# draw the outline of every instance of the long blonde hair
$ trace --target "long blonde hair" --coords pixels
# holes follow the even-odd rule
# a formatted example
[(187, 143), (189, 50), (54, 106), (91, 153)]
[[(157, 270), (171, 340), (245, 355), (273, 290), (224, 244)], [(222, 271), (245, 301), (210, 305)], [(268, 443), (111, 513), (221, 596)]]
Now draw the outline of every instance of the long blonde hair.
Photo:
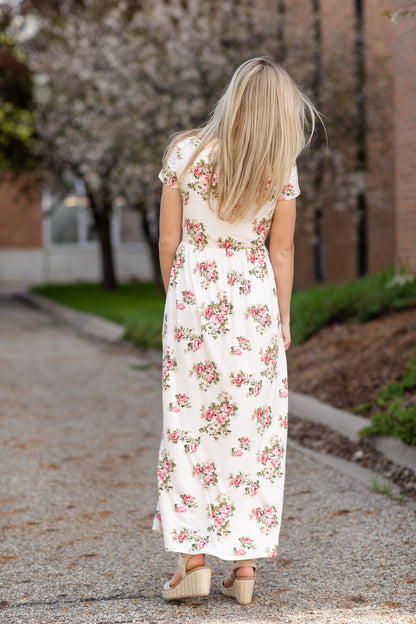
[[(306, 95), (302, 93), (290, 76), (284, 69), (266, 58), (260, 57), (247, 60), (236, 70), (227, 89), (216, 105), (211, 118), (203, 127), (176, 134), (169, 145), (165, 156), (164, 165), (178, 141), (190, 137), (198, 137), (197, 146), (179, 178), (180, 183), (188, 169), (202, 151), (209, 146), (213, 146), (208, 200), (210, 204), (213, 196), (213, 174), (218, 173), (215, 189), (218, 217), (233, 222), (244, 220), (280, 192), (284, 184), (288, 182), (291, 170), (299, 154), (310, 142), (315, 129), (316, 119), (322, 120), (320, 114)], [(308, 121), (310, 128), (309, 137), (304, 136)]]

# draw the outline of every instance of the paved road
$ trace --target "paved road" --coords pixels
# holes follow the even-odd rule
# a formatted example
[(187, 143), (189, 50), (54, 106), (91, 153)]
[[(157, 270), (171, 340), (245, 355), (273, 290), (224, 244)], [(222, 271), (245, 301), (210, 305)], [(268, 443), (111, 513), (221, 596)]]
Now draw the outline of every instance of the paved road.
[(163, 553), (161, 536), (150, 531), (156, 498), (155, 468), (161, 423), (161, 402), (158, 367), (148, 366), (138, 352), (127, 346), (113, 345), (82, 337), (69, 327), (4, 296), (0, 301), (0, 593), (0, 624), (36, 623), (110, 624), (190, 622), (207, 623), (341, 624), (415, 623), (416, 601), (415, 539), (416, 520), (414, 511), (404, 504), (391, 500), (318, 463), (295, 448), (290, 451), (279, 560), (261, 560), (253, 604), (244, 608), (221, 595), (218, 585), (226, 566), (212, 557), (208, 558), (215, 571), (210, 597), (167, 605), (160, 597), (160, 584), (167, 579), (177, 555)]

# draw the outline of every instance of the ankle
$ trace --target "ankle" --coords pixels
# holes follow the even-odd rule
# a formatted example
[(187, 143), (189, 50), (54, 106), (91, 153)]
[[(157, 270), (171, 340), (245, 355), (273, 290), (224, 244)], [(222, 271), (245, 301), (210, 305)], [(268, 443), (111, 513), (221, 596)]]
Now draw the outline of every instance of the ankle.
[(189, 571), (197, 567), (204, 566), (205, 564), (205, 558), (204, 554), (196, 554), (189, 558), (186, 565), (186, 570)]
[(235, 574), (236, 578), (250, 578), (255, 576), (255, 572), (252, 566), (244, 566), (239, 568), (235, 569)]

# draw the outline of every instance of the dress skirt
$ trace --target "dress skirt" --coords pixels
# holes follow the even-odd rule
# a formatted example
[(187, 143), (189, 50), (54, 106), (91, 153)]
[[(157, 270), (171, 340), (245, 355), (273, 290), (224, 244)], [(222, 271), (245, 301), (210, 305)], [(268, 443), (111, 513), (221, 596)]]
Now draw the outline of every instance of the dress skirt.
[(182, 241), (177, 250), (170, 277), (163, 324), (163, 426), (158, 462), (158, 486), (159, 498), (153, 526), (155, 531), (162, 531), (166, 550), (187, 553), (206, 553), (228, 560), (277, 556), (283, 500), (288, 417), (287, 366), (279, 318), (279, 311), (274, 276), (267, 249), (262, 245), (256, 249), (241, 247), (230, 252), (226, 247), (199, 246)]

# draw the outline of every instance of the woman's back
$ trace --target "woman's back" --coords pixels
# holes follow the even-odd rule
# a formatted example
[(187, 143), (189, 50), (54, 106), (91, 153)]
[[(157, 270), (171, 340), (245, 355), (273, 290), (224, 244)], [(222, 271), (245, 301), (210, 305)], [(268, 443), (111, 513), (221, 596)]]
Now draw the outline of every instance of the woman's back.
[[(215, 190), (218, 182), (217, 171), (212, 172), (215, 147), (209, 146), (203, 150), (184, 173), (184, 169), (198, 146), (198, 138), (188, 137), (179, 142), (172, 150), (169, 158), (159, 176), (162, 182), (170, 188), (180, 188), (183, 203), (182, 236), (183, 242), (194, 245), (200, 249), (207, 247), (219, 247), (229, 250), (229, 254), (240, 249), (254, 250), (263, 245), (271, 224), (277, 200), (295, 198), (300, 192), (298, 185), (296, 165), (293, 167), (290, 178), (278, 197), (275, 193), (270, 200), (261, 207), (253, 218), (235, 222), (226, 221), (218, 217)], [(212, 186), (210, 203), (208, 200), (209, 186), (212, 181)]]

